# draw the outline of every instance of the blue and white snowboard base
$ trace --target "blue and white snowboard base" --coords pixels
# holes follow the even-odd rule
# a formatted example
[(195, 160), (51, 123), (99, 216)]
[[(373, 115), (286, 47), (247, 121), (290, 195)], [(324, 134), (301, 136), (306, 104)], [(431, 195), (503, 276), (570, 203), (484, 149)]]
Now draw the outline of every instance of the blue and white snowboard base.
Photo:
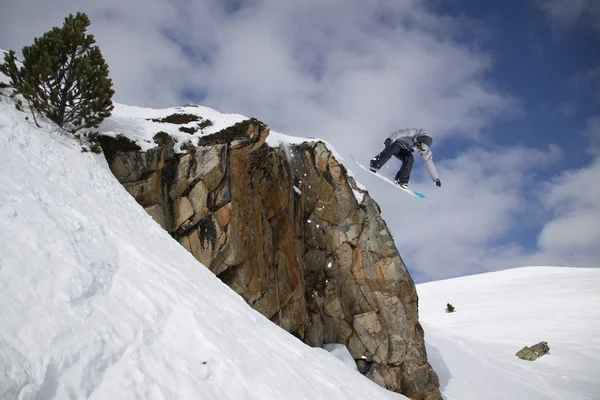
[(373, 172), (368, 168), (359, 163), (354, 157), (351, 158), (364, 170), (374, 175), (380, 179), (407, 193), (412, 195), (418, 198), (425, 198), (425, 195), (421, 193), (417, 192), (415, 192), (409, 189), (405, 189), (401, 187), (393, 181), (378, 173)]

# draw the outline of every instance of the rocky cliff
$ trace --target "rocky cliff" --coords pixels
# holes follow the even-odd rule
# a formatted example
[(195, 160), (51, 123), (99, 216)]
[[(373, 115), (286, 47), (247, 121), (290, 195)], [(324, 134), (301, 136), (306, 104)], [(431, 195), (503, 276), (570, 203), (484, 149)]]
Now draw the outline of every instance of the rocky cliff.
[(197, 146), (189, 146), (181, 153), (174, 152), (174, 140), (164, 133), (154, 136), (158, 146), (145, 152), (119, 144), (115, 139), (103, 138), (103, 147), (111, 169), (117, 178), (155, 220), (200, 261), (267, 318), (313, 347), (335, 342), (345, 344), (357, 362), (360, 371), (382, 386), (415, 399), (440, 399), (438, 378), (427, 361), (422, 328), (418, 321), (418, 300), (414, 284), (396, 248), (375, 201), (360, 188), (323, 142), (317, 141), (277, 147), (264, 143), (270, 129), (253, 118), (201, 139)]

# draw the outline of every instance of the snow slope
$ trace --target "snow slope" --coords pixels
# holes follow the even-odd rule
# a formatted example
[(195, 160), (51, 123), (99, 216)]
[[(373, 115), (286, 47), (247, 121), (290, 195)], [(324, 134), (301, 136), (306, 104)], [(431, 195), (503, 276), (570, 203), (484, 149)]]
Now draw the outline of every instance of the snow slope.
[[(420, 320), (424, 328), (429, 360), (440, 377), (440, 387), (444, 398), (449, 400), (472, 399), (517, 400), (568, 399), (579, 400), (600, 399), (600, 269), (528, 267), (421, 284), (417, 285)], [(531, 346), (545, 340), (550, 347), (550, 353), (533, 362), (518, 359), (514, 354), (524, 346)], [(451, 303), (457, 310), (453, 313), (445, 313), (446, 303)]]
[(25, 120), (26, 114), (17, 112), (8, 98), (0, 95), (0, 399), (261, 399), (399, 399), (405, 397), (384, 390), (324, 350), (308, 347), (250, 308), (241, 298), (222, 283), (156, 224), (113, 177), (101, 155), (82, 153), (76, 141), (59, 133), (49, 123), (41, 130)]

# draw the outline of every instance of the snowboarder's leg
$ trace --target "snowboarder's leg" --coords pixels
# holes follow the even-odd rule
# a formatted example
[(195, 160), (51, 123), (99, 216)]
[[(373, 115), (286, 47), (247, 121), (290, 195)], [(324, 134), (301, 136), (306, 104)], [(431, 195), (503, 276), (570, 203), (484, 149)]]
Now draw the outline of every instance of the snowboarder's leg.
[(371, 170), (379, 170), (393, 155), (397, 155), (401, 148), (399, 144), (394, 142), (384, 148), (385, 149), (370, 161), (370, 166)]
[(414, 158), (411, 152), (405, 149), (401, 149), (396, 156), (402, 161), (402, 165), (395, 177), (396, 182), (401, 185), (407, 185), (409, 181), (412, 169), (414, 162)]

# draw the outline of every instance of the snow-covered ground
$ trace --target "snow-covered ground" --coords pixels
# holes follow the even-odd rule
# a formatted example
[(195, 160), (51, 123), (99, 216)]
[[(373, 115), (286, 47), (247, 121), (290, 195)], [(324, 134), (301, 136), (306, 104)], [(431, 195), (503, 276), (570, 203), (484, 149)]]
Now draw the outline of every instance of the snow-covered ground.
[[(540, 400), (544, 399), (579, 400), (600, 399), (600, 269), (527, 267), (422, 284), (418, 285), (420, 320), (425, 331), (428, 356), (440, 379), (442, 393), (446, 399)], [(533, 345), (545, 340), (550, 348), (550, 353), (533, 362), (519, 359), (514, 354), (523, 347)], [(455, 307), (455, 313), (445, 313), (447, 302)]]
[[(17, 112), (9, 98), (0, 96), (0, 399), (284, 399), (399, 399), (405, 397), (385, 391), (348, 366), (348, 354), (341, 346), (329, 346), (328, 351), (310, 348), (257, 314), (168, 235), (135, 202), (110, 173), (102, 156), (82, 152), (79, 143), (43, 121), (43, 130), (24, 120), (27, 114)], [(600, 269), (552, 268), (525, 268), (418, 285), (420, 316), (425, 331), (429, 357), (440, 378), (443, 397), (448, 400), (493, 399), (600, 399)], [(103, 123), (103, 131), (124, 134), (148, 145), (156, 127), (148, 118), (161, 118), (181, 109), (155, 110), (117, 105), (115, 116)], [(532, 363), (513, 356), (523, 346), (547, 340), (551, 353)], [(202, 107), (189, 107), (212, 121), (214, 131), (240, 121), (243, 116), (224, 114)], [(274, 146), (304, 140), (274, 133), (269, 144)], [(187, 139), (177, 126), (162, 125), (164, 130)], [(444, 310), (449, 301), (457, 311), (448, 315)]]

